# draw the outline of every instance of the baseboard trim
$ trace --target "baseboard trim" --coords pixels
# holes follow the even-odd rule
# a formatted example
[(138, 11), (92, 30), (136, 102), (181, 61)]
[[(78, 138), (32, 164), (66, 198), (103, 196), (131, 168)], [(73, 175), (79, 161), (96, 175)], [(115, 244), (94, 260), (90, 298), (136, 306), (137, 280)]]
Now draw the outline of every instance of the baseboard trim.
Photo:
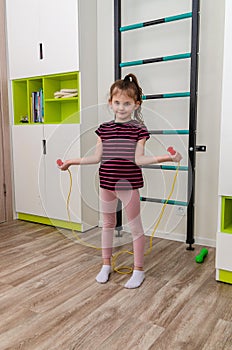
[(220, 281), (221, 282), (232, 284), (232, 271), (223, 270), (221, 269), (217, 269), (216, 272), (216, 280)]
[(82, 232), (83, 228), (82, 229), (82, 224), (78, 223), (74, 223), (72, 222), (55, 219), (39, 216), (30, 214), (22, 213), (17, 213), (17, 219), (27, 221), (38, 223), (39, 223), (52, 226), (57, 227), (68, 229), (71, 229)]

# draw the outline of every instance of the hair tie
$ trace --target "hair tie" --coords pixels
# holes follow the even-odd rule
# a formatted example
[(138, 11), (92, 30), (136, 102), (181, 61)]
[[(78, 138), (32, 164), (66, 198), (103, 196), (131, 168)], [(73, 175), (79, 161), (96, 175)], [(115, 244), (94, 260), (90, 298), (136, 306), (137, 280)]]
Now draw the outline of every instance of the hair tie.
[(124, 81), (130, 80), (128, 81), (133, 82), (133, 78), (131, 76), (127, 75), (126, 75), (124, 79)]

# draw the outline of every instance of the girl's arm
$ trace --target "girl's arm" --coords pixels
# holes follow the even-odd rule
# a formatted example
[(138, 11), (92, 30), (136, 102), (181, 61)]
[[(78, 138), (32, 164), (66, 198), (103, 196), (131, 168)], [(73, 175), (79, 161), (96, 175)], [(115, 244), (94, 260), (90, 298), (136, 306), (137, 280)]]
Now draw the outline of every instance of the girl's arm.
[(158, 163), (169, 162), (171, 161), (176, 162), (180, 162), (180, 161), (182, 158), (181, 154), (177, 152), (176, 152), (174, 156), (170, 155), (172, 154), (168, 154), (161, 156), (148, 156), (144, 155), (145, 145), (146, 140), (145, 138), (140, 140), (137, 143), (135, 154), (135, 163), (139, 166), (153, 164)]
[(101, 161), (102, 153), (102, 142), (100, 137), (98, 137), (96, 146), (95, 151), (96, 152), (92, 155), (87, 157), (73, 159), (65, 160), (61, 166), (58, 167), (62, 170), (66, 170), (72, 165), (77, 165), (92, 164), (96, 164), (100, 162)]

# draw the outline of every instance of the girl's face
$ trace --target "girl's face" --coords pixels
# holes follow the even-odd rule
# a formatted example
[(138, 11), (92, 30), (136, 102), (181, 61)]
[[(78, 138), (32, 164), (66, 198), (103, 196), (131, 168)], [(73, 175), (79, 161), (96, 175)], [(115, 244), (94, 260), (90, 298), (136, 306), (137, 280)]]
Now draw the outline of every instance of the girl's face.
[(120, 90), (115, 94), (113, 95), (112, 100), (108, 102), (111, 106), (114, 112), (115, 116), (115, 121), (118, 122), (126, 122), (131, 120), (132, 114), (139, 106), (140, 105), (139, 101), (135, 102), (133, 98), (129, 97), (126, 93), (127, 92), (121, 91)]

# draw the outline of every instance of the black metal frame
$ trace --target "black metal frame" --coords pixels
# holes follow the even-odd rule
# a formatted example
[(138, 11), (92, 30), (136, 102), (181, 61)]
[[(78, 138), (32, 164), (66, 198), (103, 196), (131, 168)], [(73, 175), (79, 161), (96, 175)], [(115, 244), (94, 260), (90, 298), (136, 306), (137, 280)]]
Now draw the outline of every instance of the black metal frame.
[(198, 57), (199, 35), (199, 0), (192, 0), (192, 24), (191, 57), (191, 66), (190, 89), (190, 100), (189, 123), (189, 136), (188, 153), (189, 157), (188, 164), (189, 171), (188, 172), (188, 200), (189, 202), (187, 210), (187, 236), (186, 243), (189, 244), (188, 250), (193, 250), (192, 244), (196, 241), (194, 240), (195, 200), (195, 175), (196, 153), (196, 138), (197, 116), (197, 99), (198, 77)]
[[(189, 250), (193, 250), (194, 238), (195, 202), (195, 176), (196, 152), (199, 151), (196, 141), (197, 113), (197, 99), (198, 77), (198, 59), (199, 37), (199, 12), (200, 0), (192, 0), (192, 21), (191, 44), (191, 62), (190, 85), (190, 97), (189, 120), (189, 130), (188, 153), (189, 157), (188, 164), (188, 196), (187, 219), (187, 235), (186, 242), (189, 246), (186, 248)], [(120, 30), (121, 24), (121, 0), (114, 0), (114, 46), (115, 68), (115, 80), (120, 79), (121, 77), (121, 69), (120, 65), (121, 61), (121, 34)], [(117, 224), (116, 226), (119, 236), (122, 229), (122, 206), (119, 200), (117, 211)]]
[(121, 26), (121, 0), (114, 0), (114, 60), (115, 76), (115, 80), (120, 79), (121, 77), (121, 69), (120, 65), (121, 61), (121, 33), (119, 29)]

